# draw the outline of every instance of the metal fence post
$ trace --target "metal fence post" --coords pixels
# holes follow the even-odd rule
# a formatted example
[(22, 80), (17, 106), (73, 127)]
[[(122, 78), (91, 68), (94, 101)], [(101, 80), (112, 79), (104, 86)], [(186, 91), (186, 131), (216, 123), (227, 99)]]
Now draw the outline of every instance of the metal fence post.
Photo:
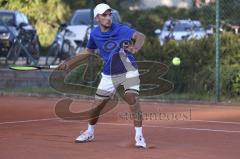
[(220, 67), (220, 49), (221, 45), (220, 40), (221, 42), (220, 31), (220, 0), (216, 0), (216, 36), (215, 34), (216, 38), (215, 45), (216, 45), (215, 66), (215, 98), (216, 102), (219, 102), (220, 101), (221, 91), (221, 83), (220, 85), (221, 81), (220, 76), (221, 72)]
[[(93, 66), (93, 59), (91, 55), (89, 60), (91, 61), (89, 61), (90, 69), (90, 74), (91, 86), (93, 86), (93, 77), (94, 79), (93, 74), (94, 71), (92, 70), (94, 69)], [(94, 24), (94, 10), (93, 12), (94, 8), (94, 0), (91, 0), (90, 6), (91, 8), (91, 27), (90, 25), (91, 31), (92, 31)]]

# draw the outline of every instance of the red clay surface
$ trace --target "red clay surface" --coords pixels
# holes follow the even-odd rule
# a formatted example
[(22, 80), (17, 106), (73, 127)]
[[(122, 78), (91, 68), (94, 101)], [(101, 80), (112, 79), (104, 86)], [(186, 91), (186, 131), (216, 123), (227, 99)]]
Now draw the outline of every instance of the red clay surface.
[[(149, 114), (153, 113), (162, 115), (151, 119), (145, 117), (144, 124), (144, 133), (147, 143), (151, 147), (147, 149), (138, 149), (133, 146), (134, 128), (130, 119), (122, 116), (129, 111), (128, 107), (125, 103), (121, 102), (117, 108), (101, 117), (95, 133), (95, 139), (93, 142), (81, 144), (75, 144), (74, 140), (79, 134), (80, 130), (85, 130), (87, 121), (76, 121), (64, 120), (57, 118), (54, 112), (55, 103), (61, 98), (26, 97), (0, 96), (0, 158), (3, 159), (63, 159), (94, 159), (98, 158), (109, 159), (204, 159), (239, 159), (240, 155), (239, 146), (240, 148), (240, 109), (239, 105), (224, 106), (214, 105), (159, 103), (141, 102), (143, 113)], [(75, 100), (70, 109), (75, 112), (81, 111), (91, 105), (91, 102), (84, 100)]]

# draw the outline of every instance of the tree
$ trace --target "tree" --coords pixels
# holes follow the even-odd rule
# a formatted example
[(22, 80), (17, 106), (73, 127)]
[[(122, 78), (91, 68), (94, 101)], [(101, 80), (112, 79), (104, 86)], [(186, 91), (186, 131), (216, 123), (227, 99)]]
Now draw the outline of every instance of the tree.
[(2, 9), (17, 10), (22, 12), (26, 14), (30, 20), (35, 26), (38, 32), (40, 39), (41, 45), (45, 46), (49, 45), (53, 40), (55, 36), (55, 34), (60, 23), (66, 20), (69, 16), (70, 10), (69, 6), (64, 3), (60, 0), (11, 0), (5, 1), (7, 0), (1, 0), (0, 3), (1, 4), (0, 8)]

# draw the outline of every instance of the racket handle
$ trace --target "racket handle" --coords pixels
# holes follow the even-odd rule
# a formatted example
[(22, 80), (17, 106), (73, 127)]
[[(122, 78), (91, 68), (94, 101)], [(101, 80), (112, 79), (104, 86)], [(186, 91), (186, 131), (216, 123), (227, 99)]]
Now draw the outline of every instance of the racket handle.
[(54, 69), (58, 67), (58, 65), (50, 65), (49, 67), (50, 69)]
[(46, 66), (33, 66), (39, 69), (54, 69), (58, 67), (58, 65), (50, 65)]

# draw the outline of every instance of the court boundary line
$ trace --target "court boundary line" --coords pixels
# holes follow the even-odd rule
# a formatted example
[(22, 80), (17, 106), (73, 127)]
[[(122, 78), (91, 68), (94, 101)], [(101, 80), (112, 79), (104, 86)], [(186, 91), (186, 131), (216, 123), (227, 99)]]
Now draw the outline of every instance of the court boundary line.
[[(10, 121), (4, 122), (0, 122), (0, 125), (9, 124), (22, 123), (33, 122), (42, 121), (55, 120), (60, 119), (61, 121), (61, 118), (43, 118), (41, 119), (36, 119), (24, 120)], [(177, 120), (175, 121), (184, 122), (201, 122), (212, 123), (227, 124), (240, 125), (240, 122), (234, 122), (222, 121), (206, 120)], [(164, 121), (163, 119), (162, 121)]]
[[(240, 130), (231, 130), (217, 129), (201, 128), (197, 128), (191, 127), (193, 128), (187, 127), (183, 127), (167, 126), (151, 125), (147, 125), (143, 124), (143, 127), (157, 128), (172, 129), (185, 130), (202, 131), (215, 132), (232, 133), (240, 133)], [(51, 121), (57, 120), (61, 122), (70, 122), (87, 123), (87, 121), (85, 122), (69, 120), (62, 120), (59, 118), (43, 118), (45, 119), (40, 119), (26, 120), (14, 121), (4, 122), (0, 122), (0, 125), (12, 124), (25, 123), (37, 122), (44, 121)], [(104, 125), (121, 126), (133, 126), (133, 124), (115, 123), (113, 123), (99, 122), (98, 125)], [(218, 121), (214, 121), (212, 122), (216, 122)], [(225, 122), (224, 122), (225, 124), (227, 123)]]
[[(53, 120), (57, 120), (57, 119), (61, 120), (63, 119), (59, 118), (55, 117), (57, 118), (48, 118), (36, 119), (24, 120), (10, 121), (4, 122), (0, 122), (0, 125), (11, 124), (23, 123), (32, 122), (44, 121)], [(222, 121), (206, 120), (177, 120), (175, 121), (184, 122), (199, 122), (212, 123), (227, 124), (240, 125), (240, 122), (234, 122)], [(163, 119), (162, 121), (164, 121)]]
[(206, 120), (186, 120), (184, 121), (193, 122), (200, 122), (213, 123), (226, 124), (240, 125), (240, 122), (232, 122), (228, 121), (230, 122), (226, 121), (220, 121), (208, 120), (210, 121)]
[(43, 118), (41, 119), (36, 119), (24, 120), (12, 121), (4, 122), (0, 122), (0, 125), (11, 124), (26, 123), (34, 122), (45, 121), (56, 120), (61, 118)]
[[(172, 129), (187, 130), (202, 131), (217, 132), (232, 133), (240, 133), (240, 129), (239, 131), (237, 130), (231, 130), (217, 129), (213, 129), (201, 128), (197, 128), (191, 127), (193, 128), (187, 127), (181, 127), (169, 126), (165, 126), (149, 125), (144, 125), (143, 123), (143, 127), (158, 128)], [(126, 124), (116, 123), (118, 124), (114, 123), (108, 123), (100, 122), (97, 124), (102, 125), (107, 125), (122, 126), (133, 126), (133, 124)]]

